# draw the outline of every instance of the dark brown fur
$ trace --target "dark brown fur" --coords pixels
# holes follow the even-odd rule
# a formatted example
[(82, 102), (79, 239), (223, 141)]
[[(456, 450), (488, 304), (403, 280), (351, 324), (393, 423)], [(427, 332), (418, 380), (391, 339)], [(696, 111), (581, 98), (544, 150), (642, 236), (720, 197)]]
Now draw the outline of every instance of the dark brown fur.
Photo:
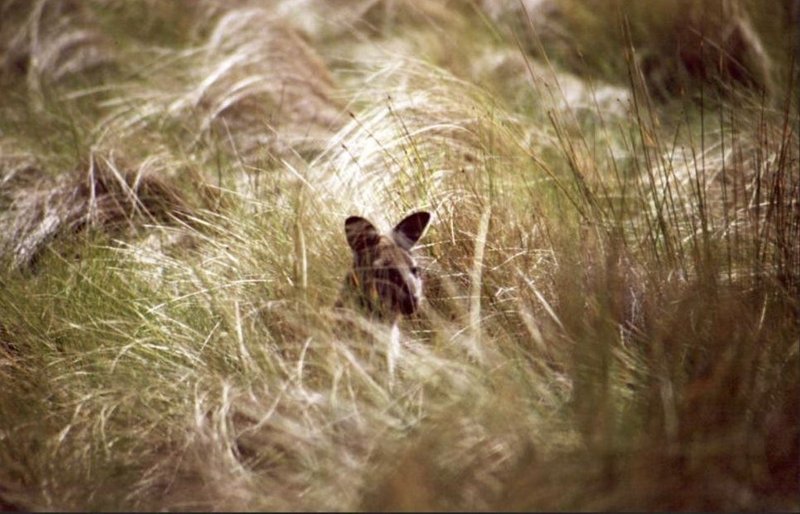
[(420, 270), (410, 251), (421, 236), (431, 217), (427, 212), (417, 212), (405, 218), (387, 235), (381, 235), (367, 219), (353, 216), (345, 221), (345, 230), (348, 242), (353, 252), (353, 267), (345, 278), (342, 293), (337, 303), (339, 307), (346, 305), (354, 306), (380, 319), (393, 320), (402, 315), (410, 315), (416, 312), (422, 297), (422, 283)]

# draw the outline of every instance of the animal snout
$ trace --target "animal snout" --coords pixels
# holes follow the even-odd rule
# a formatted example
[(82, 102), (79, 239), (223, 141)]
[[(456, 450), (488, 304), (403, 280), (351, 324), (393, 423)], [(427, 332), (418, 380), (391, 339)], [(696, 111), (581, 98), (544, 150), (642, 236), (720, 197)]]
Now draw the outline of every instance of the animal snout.
[(385, 280), (381, 282), (383, 287), (379, 289), (380, 293), (380, 297), (385, 307), (392, 311), (398, 311), (402, 314), (407, 315), (413, 314), (418, 308), (420, 301), (420, 297), (414, 284), (402, 283), (398, 283)]
[(410, 294), (405, 297), (401, 303), (400, 308), (402, 314), (406, 315), (410, 315), (416, 312), (417, 308), (418, 310), (420, 300), (418, 296)]

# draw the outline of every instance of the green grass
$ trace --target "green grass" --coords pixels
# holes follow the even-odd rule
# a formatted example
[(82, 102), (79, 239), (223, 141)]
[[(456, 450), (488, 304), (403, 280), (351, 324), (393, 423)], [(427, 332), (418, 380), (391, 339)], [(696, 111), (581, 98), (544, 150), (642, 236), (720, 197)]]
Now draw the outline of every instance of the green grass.
[[(0, 262), (0, 507), (36, 510), (798, 510), (800, 374), (800, 113), (783, 40), (793, 36), (779, 17), (736, 3), (714, 5), (743, 25), (752, 24), (773, 70), (769, 87), (713, 72), (702, 76), (671, 60), (675, 35), (663, 27), (684, 20), (715, 35), (720, 20), (692, 18), (710, 2), (660, 3), (651, 12), (632, 2), (609, 2), (600, 10), (567, 0), (528, 14), (500, 2), (444, 3), (431, 1), (306, 3), (284, 0), (269, 10), (206, 3), (1, 2), (0, 11), (23, 23), (0, 27), (0, 40), (17, 58), (0, 66)], [(344, 218), (363, 214), (385, 228), (419, 208), (435, 215), (418, 249), (426, 280), (426, 301), (418, 317), (401, 321), (399, 343), (387, 327), (333, 307), (351, 258), (344, 236)], [(753, 49), (728, 57), (750, 59)]]

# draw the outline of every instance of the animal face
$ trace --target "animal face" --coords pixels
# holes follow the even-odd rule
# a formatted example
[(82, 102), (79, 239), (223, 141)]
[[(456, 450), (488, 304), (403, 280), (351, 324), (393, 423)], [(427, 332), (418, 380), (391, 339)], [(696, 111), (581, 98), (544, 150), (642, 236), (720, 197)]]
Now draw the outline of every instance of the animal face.
[(368, 220), (355, 216), (347, 218), (345, 222), (345, 231), (348, 243), (353, 251), (354, 259), (353, 268), (345, 280), (345, 293), (356, 300), (359, 306), (381, 318), (395, 318), (401, 315), (411, 315), (418, 309), (422, 294), (422, 283), (420, 271), (410, 251), (422, 235), (430, 219), (430, 214), (426, 212), (417, 212), (405, 218), (387, 235), (381, 235)]

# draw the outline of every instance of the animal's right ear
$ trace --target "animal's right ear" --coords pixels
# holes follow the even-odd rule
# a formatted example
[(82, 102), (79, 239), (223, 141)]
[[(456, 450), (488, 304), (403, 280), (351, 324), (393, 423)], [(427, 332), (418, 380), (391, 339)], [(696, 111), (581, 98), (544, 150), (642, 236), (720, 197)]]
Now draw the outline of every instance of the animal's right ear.
[(366, 219), (356, 216), (350, 216), (345, 221), (345, 231), (348, 244), (354, 251), (358, 252), (363, 250), (378, 243), (380, 236), (376, 228)]
[(395, 240), (402, 248), (409, 250), (415, 245), (422, 235), (429, 222), (431, 217), (430, 213), (424, 211), (420, 211), (408, 216), (398, 223), (392, 232)]

